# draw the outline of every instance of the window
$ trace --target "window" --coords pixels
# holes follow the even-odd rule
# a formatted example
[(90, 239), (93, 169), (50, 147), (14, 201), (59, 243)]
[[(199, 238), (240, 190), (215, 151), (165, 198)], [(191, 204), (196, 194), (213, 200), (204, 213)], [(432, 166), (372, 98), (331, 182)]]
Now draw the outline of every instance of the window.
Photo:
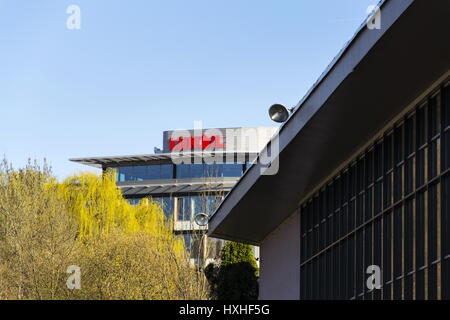
[(450, 168), (450, 85), (445, 88), (444, 99), (443, 98), (444, 103), (442, 107), (443, 111), (443, 123), (442, 154), (442, 170), (446, 170)]
[(170, 218), (173, 216), (174, 204), (174, 199), (170, 197), (165, 197), (163, 198), (162, 199), (162, 204), (161, 202), (162, 208), (163, 210), (166, 217), (166, 218)]
[(223, 165), (223, 176), (226, 177), (239, 177), (242, 175), (243, 171), (243, 165), (239, 163), (228, 163)]
[(156, 179), (160, 179), (161, 175), (160, 174), (160, 169), (161, 169), (159, 165), (151, 165), (153, 166), (139, 167), (135, 167), (138, 168), (144, 168), (142, 176), (145, 178), (142, 180)]
[(176, 165), (176, 178), (178, 179), (187, 178), (191, 178), (191, 165), (189, 164), (178, 164), (180, 165)]
[(190, 221), (191, 219), (191, 207), (190, 198), (188, 197), (180, 197), (178, 198), (177, 199), (177, 220), (180, 221)]
[(218, 196), (208, 196), (207, 199), (207, 206), (206, 213), (209, 215), (211, 215), (222, 201), (222, 197)]
[(141, 199), (128, 199), (126, 200), (130, 203), (128, 204), (135, 205), (139, 204), (139, 203)]
[(186, 249), (189, 250), (191, 249), (192, 235), (188, 233), (184, 234), (183, 233), (183, 238), (184, 244)]
[(161, 179), (173, 179), (173, 165), (169, 164), (164, 164), (160, 166), (161, 168)]
[(392, 212), (388, 211), (383, 217), (383, 238), (382, 242), (383, 252), (383, 270), (382, 268), (383, 276), (383, 299), (392, 299), (392, 285), (391, 287), (392, 279)]
[(184, 164), (176, 165), (176, 178), (203, 178), (226, 177), (240, 177), (243, 173), (244, 165), (241, 163), (216, 163), (208, 164)]
[[(174, 212), (173, 213), (174, 207), (174, 198), (170, 197), (155, 197), (151, 199), (151, 200), (158, 203), (161, 207), (163, 209), (164, 215), (168, 218), (172, 217)], [(143, 199), (141, 198), (133, 198), (131, 199), (127, 199), (128, 202), (132, 205), (137, 205)]]
[(223, 175), (223, 169), (224, 165), (220, 163), (213, 163), (211, 164), (205, 164), (205, 176), (208, 177), (222, 177)]
[[(204, 195), (189, 195), (191, 196), (179, 197), (177, 199), (177, 219), (180, 221), (189, 221), (194, 218), (196, 214), (203, 213), (211, 215), (220, 203), (223, 198), (218, 196)], [(169, 206), (169, 208), (173, 208), (173, 199)]]
[[(446, 284), (450, 283), (450, 197), (448, 196), (450, 194), (450, 175), (447, 174), (442, 181), (442, 189), (441, 194), (446, 195), (447, 196), (441, 197), (442, 205), (442, 215), (441, 219), (442, 223), (442, 233), (441, 237), (442, 241), (442, 259), (443, 259), (441, 271), (442, 275), (442, 283)], [(441, 287), (442, 293), (442, 299), (450, 299), (450, 288), (447, 284)]]
[(173, 165), (169, 164), (164, 164), (162, 165), (134, 166), (129, 166), (119, 167), (113, 168), (117, 171), (116, 178), (117, 182), (136, 181), (154, 180), (165, 179), (173, 179)]
[[(301, 253), (300, 257), (301, 299), (436, 299), (450, 299), (450, 144), (450, 96), (448, 87), (434, 93), (400, 120), (362, 153), (354, 159), (300, 206)], [(367, 277), (366, 268), (373, 264), (380, 266), (382, 274), (382, 289), (369, 290), (366, 285)]]

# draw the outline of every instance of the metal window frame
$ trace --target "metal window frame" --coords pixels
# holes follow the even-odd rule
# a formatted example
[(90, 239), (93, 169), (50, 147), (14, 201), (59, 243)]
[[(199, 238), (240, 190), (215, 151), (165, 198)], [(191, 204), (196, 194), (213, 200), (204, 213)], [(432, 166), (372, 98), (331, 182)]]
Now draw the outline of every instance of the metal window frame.
[[(309, 219), (314, 220), (314, 214), (321, 215), (313, 229), (319, 245), (312, 246), (302, 230), (302, 248), (300, 265), (301, 279), (301, 299), (433, 299), (450, 298), (450, 285), (445, 285), (450, 279), (450, 215), (449, 211), (450, 171), (448, 161), (450, 136), (445, 140), (450, 131), (450, 125), (446, 127), (447, 115), (450, 111), (449, 98), (449, 83), (440, 85), (423, 100), (388, 129), (359, 155), (300, 206), (301, 222), (307, 214)], [(365, 268), (373, 263), (380, 264), (383, 277), (381, 290), (368, 290), (365, 286)], [(438, 131), (434, 132), (430, 123), (433, 118), (431, 99), (438, 97), (437, 110)], [(304, 274), (305, 269), (315, 278), (310, 279)], [(318, 203), (317, 210), (312, 210), (313, 203)], [(303, 288), (311, 284), (315, 288)]]

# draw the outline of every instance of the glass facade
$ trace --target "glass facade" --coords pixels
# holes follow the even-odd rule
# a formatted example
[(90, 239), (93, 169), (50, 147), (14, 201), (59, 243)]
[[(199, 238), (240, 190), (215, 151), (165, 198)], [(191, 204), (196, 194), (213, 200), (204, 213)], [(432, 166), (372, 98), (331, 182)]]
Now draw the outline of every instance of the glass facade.
[[(194, 195), (189, 196), (177, 197), (153, 197), (152, 200), (158, 202), (161, 206), (167, 219), (173, 218), (174, 213), (177, 221), (192, 221), (196, 214), (200, 213), (204, 213), (211, 215), (222, 200), (222, 196)], [(183, 240), (186, 248), (189, 253), (191, 258), (198, 259), (200, 253), (199, 249), (202, 243), (202, 237), (205, 233), (198, 233), (190, 231), (185, 231), (178, 234)], [(223, 241), (218, 239), (211, 239), (207, 237), (207, 245), (206, 258), (217, 258), (223, 245)], [(141, 199), (127, 199), (131, 205), (137, 205)], [(177, 208), (176, 212), (173, 211)]]
[[(152, 197), (152, 201), (158, 202), (161, 206), (167, 219), (174, 219), (174, 225), (175, 233), (184, 240), (185, 246), (190, 255), (191, 259), (198, 260), (199, 254), (203, 254), (199, 248), (203, 247), (202, 240), (204, 232), (198, 232), (188, 229), (193, 227), (191, 224), (181, 223), (177, 224), (177, 222), (193, 222), (194, 217), (200, 213), (211, 215), (217, 207), (223, 198), (224, 191), (210, 192), (203, 193), (199, 191), (191, 193), (187, 192), (184, 194), (176, 194), (166, 197)], [(191, 179), (233, 177), (238, 178), (252, 165), (248, 161), (244, 163), (231, 162), (225, 163), (218, 162), (210, 164), (205, 163), (181, 164), (178, 165), (172, 164), (129, 166), (115, 167), (117, 182), (156, 180), (165, 179)], [(223, 245), (223, 241), (216, 239), (210, 239), (206, 237), (207, 241), (206, 258), (217, 258)], [(142, 198), (127, 199), (131, 205), (137, 205)]]
[(214, 196), (209, 196), (197, 195), (193, 196), (177, 197), (177, 221), (190, 221), (194, 218), (196, 214), (201, 213), (205, 213), (208, 215), (212, 214), (215, 209), (222, 199), (222, 197)]
[(220, 257), (220, 252), (225, 242), (224, 240), (206, 237), (206, 248), (204, 248), (202, 241), (205, 241), (205, 239), (201, 237), (204, 235), (200, 233), (185, 233), (178, 236), (182, 237), (186, 248), (189, 253), (191, 258), (198, 258), (203, 253), (201, 248), (207, 249), (205, 253), (207, 259)]
[(240, 163), (215, 163), (211, 164), (184, 164), (176, 165), (176, 178), (192, 178), (215, 177), (240, 177), (243, 173), (245, 166)]
[[(331, 180), (326, 183), (317, 193), (300, 206), (301, 251), (300, 280), (301, 299), (362, 299), (366, 300), (391, 299), (450, 299), (450, 91), (448, 87), (442, 87), (399, 121)], [(366, 284), (368, 277), (367, 268), (372, 265), (380, 266), (381, 273), (381, 288), (370, 290)]]
[(117, 167), (113, 169), (117, 170), (116, 177), (117, 182), (134, 181), (154, 180), (165, 179), (174, 179), (173, 169), (173, 165), (169, 164), (163, 164), (161, 165), (132, 166)]
[[(192, 196), (174, 197), (153, 197), (152, 200), (158, 202), (161, 206), (167, 218), (173, 217), (175, 206), (175, 200), (177, 203), (177, 208), (176, 217), (178, 221), (190, 221), (194, 218), (196, 214), (201, 213), (205, 213), (210, 216), (223, 198), (219, 196), (193, 195)], [(128, 202), (133, 205), (137, 205), (142, 198), (137, 198), (135, 199), (127, 199)]]
[(197, 178), (212, 177), (240, 177), (245, 169), (247, 168), (247, 165), (239, 163), (215, 163), (213, 164), (182, 164), (178, 165), (166, 164), (156, 165), (134, 166), (114, 167), (117, 173), (116, 178), (117, 182), (136, 181), (167, 179)]
[[(167, 218), (168, 218), (172, 217), (174, 209), (174, 201), (175, 201), (173, 197), (153, 197), (152, 200), (160, 204), (160, 205), (163, 210), (166, 217)], [(143, 199), (141, 198), (136, 198), (134, 199), (127, 199), (128, 202), (132, 205), (136, 205)]]

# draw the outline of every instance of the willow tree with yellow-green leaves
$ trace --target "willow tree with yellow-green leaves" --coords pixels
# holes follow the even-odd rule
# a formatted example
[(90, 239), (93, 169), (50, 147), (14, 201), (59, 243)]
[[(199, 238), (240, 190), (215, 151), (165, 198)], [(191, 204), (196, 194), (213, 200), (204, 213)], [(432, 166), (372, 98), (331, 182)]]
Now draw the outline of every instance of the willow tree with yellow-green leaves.
[[(170, 228), (172, 224), (166, 220), (162, 209), (159, 204), (148, 199), (144, 199), (137, 205), (131, 205), (123, 197), (115, 182), (115, 174), (113, 170), (105, 172), (102, 176), (98, 176), (92, 173), (87, 173), (71, 176), (62, 183), (58, 185), (58, 193), (67, 205), (69, 212), (78, 219), (79, 228), (79, 234), (82, 239), (91, 238), (95, 236), (108, 234), (115, 229), (119, 229), (124, 232), (144, 232), (166, 241), (173, 237), (173, 233)], [(179, 241), (175, 243), (177, 250), (184, 249), (179, 246), (183, 243)]]
[[(48, 167), (30, 163), (24, 169), (14, 170), (4, 161), (0, 168), (0, 299), (208, 299), (204, 276), (189, 264), (182, 241), (173, 234), (171, 227), (158, 203), (146, 199), (133, 207), (122, 196), (115, 183), (114, 172), (109, 171), (101, 175), (82, 173), (72, 176), (60, 183), (54, 177)], [(73, 264), (81, 269), (81, 289), (68, 290), (66, 283), (68, 276), (66, 269)]]

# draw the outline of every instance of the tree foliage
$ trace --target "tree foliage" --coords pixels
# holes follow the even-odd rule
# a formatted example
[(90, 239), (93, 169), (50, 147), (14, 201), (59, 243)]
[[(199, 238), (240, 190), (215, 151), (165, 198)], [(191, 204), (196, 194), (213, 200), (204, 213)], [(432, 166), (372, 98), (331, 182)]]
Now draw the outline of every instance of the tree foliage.
[(211, 286), (211, 295), (220, 300), (253, 300), (258, 298), (258, 280), (257, 282), (258, 269), (256, 261), (254, 257), (252, 247), (249, 245), (228, 241), (221, 250), (221, 260), (220, 265), (210, 264), (205, 268), (205, 274)]
[[(113, 173), (109, 172), (101, 176), (89, 173), (77, 174), (60, 183), (53, 177), (49, 168), (30, 163), (24, 169), (14, 170), (4, 161), (0, 168), (0, 299), (205, 299), (207, 295), (201, 274), (191, 267), (185, 253), (182, 240), (175, 237), (159, 205), (148, 198), (136, 206), (132, 206), (124, 199), (115, 184)], [(73, 264), (81, 268), (81, 289), (69, 290), (66, 285), (67, 278), (66, 269)]]

